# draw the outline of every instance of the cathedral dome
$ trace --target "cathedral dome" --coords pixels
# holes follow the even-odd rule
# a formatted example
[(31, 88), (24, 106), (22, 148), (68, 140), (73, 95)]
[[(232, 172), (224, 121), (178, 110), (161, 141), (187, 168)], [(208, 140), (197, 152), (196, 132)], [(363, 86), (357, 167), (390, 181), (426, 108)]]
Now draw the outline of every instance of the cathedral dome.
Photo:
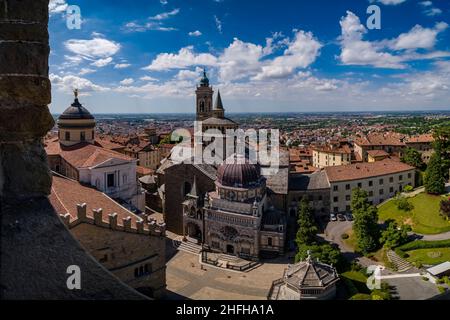
[(218, 182), (223, 186), (242, 188), (246, 188), (256, 186), (260, 183), (260, 169), (258, 165), (249, 164), (248, 162), (243, 164), (222, 164), (218, 169)]
[(87, 119), (95, 119), (92, 115), (86, 108), (82, 106), (80, 102), (78, 101), (77, 92), (75, 94), (75, 99), (73, 103), (60, 115), (59, 119), (64, 120), (68, 120)]

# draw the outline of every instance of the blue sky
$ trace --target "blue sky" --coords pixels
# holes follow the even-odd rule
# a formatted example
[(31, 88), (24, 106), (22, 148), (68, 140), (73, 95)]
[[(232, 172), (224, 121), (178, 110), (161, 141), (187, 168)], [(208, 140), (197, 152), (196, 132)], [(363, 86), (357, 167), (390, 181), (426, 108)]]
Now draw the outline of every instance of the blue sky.
[[(275, 0), (107, 0), (51, 0), (49, 28), (51, 42), (50, 69), (54, 98), (50, 110), (56, 113), (63, 111), (72, 101), (72, 89), (77, 88), (81, 91), (81, 101), (94, 113), (116, 112), (127, 113), (194, 112), (194, 93), (202, 68), (206, 68), (211, 82), (215, 89), (220, 88), (227, 112), (252, 112), (382, 110), (421, 110), (450, 109), (450, 2), (446, 0), (421, 1), (413, 0), (319, 0), (311, 1)], [(365, 22), (369, 16), (366, 12), (369, 5), (378, 5), (381, 11), (381, 30), (369, 30)], [(68, 5), (77, 5), (81, 10), (82, 23), (80, 30), (66, 28)]]

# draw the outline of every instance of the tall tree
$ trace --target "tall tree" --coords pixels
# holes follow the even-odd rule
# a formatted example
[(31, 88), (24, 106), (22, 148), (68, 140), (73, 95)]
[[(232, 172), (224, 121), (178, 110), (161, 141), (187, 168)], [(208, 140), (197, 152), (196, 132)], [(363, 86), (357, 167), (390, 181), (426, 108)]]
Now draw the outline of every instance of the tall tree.
[(450, 160), (450, 125), (446, 125), (435, 130), (434, 135), (435, 140), (434, 145), (435, 152), (440, 155), (442, 161), (443, 173), (446, 178), (449, 178)]
[(419, 169), (421, 169), (424, 167), (424, 163), (423, 163), (421, 154), (415, 149), (411, 148), (407, 148), (401, 158), (401, 161), (407, 164), (415, 167)]
[(445, 192), (445, 180), (443, 166), (441, 156), (439, 148), (431, 157), (429, 162), (425, 173), (424, 184), (427, 193), (432, 194), (437, 194), (435, 195), (441, 194)]
[(385, 247), (389, 248), (393, 248), (403, 244), (407, 242), (408, 238), (408, 233), (412, 228), (408, 225), (403, 225), (400, 227), (397, 226), (399, 225), (394, 220), (388, 221), (388, 227), (381, 233), (381, 237), (380, 241)]
[(353, 230), (357, 240), (357, 244), (359, 249), (363, 254), (367, 254), (377, 248), (379, 238), (378, 215), (377, 208), (370, 204), (368, 200), (367, 192), (359, 188), (353, 189), (351, 207), (354, 218)]
[(315, 223), (312, 210), (309, 205), (309, 202), (305, 196), (302, 200), (299, 206), (298, 217), (298, 229), (296, 237), (296, 242), (298, 247), (305, 245), (310, 245), (315, 242), (315, 237), (317, 233), (318, 229)]

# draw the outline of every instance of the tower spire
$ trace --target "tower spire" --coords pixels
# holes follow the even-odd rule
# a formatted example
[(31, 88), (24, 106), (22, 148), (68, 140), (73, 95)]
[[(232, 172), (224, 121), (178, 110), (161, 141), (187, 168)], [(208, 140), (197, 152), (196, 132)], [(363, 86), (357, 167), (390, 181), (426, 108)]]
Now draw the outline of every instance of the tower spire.
[(220, 90), (218, 90), (218, 92), (215, 103), (215, 109), (219, 110), (223, 110), (224, 109), (223, 107), (222, 98), (221, 100)]

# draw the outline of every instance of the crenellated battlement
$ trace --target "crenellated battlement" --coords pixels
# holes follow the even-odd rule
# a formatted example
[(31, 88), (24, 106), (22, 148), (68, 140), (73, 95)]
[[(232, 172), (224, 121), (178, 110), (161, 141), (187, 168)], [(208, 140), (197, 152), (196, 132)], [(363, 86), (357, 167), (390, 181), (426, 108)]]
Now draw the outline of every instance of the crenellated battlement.
[(147, 222), (138, 217), (134, 221), (131, 215), (126, 217), (120, 218), (117, 213), (104, 214), (101, 208), (92, 210), (92, 215), (87, 215), (87, 207), (86, 203), (77, 205), (76, 217), (75, 218), (68, 213), (64, 214), (60, 214), (60, 218), (69, 229), (74, 227), (82, 223), (87, 223), (101, 227), (124, 232), (140, 234), (161, 237), (165, 236), (166, 227), (165, 223), (159, 223), (153, 219), (148, 219)]

